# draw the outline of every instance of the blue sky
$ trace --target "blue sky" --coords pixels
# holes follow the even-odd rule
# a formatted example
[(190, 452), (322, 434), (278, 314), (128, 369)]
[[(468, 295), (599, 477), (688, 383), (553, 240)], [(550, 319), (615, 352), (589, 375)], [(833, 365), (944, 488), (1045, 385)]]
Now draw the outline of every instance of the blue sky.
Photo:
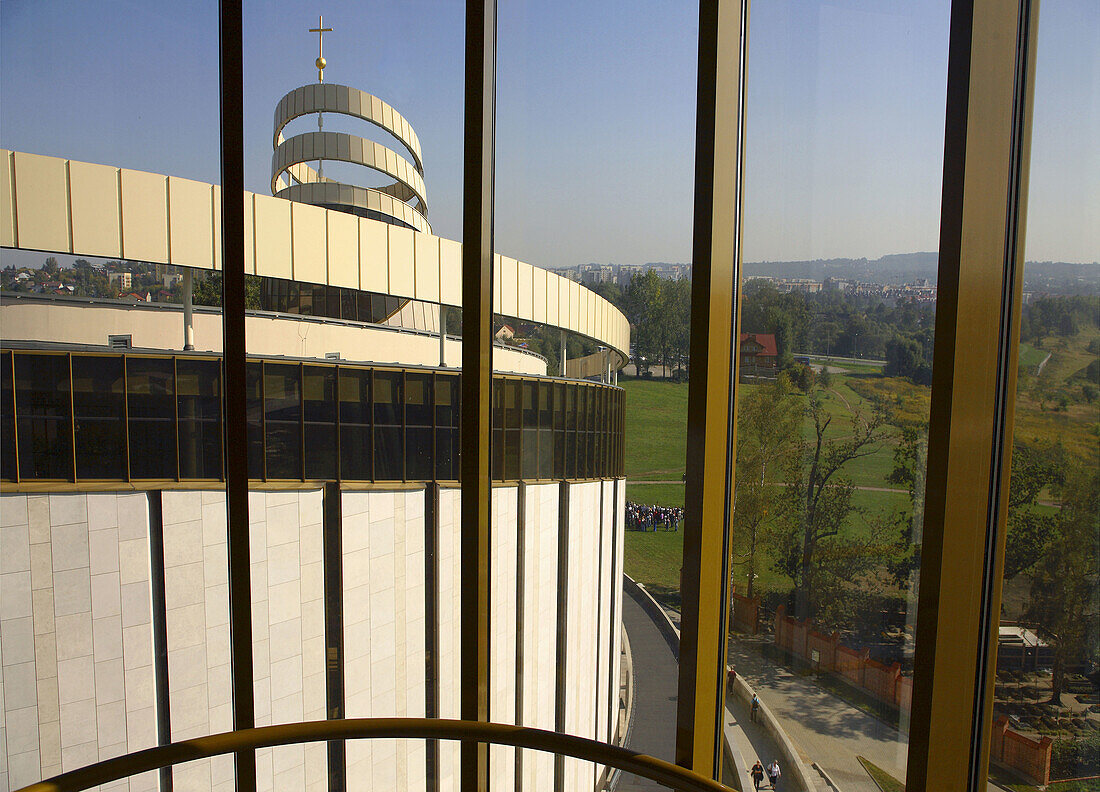
[[(697, 25), (696, 5), (672, 0), (612, 0), (605, 2), (500, 0), (498, 72), (497, 250), (547, 267), (597, 262), (687, 261), (690, 257)], [(758, 0), (752, 6), (747, 142), (745, 255), (748, 261), (879, 255), (937, 248), (949, 3), (945, 0)], [(215, 181), (218, 177), (216, 2), (1, 0), (0, 13), (0, 146)], [(460, 238), (463, 9), (455, 0), (377, 0), (357, 2), (279, 0), (245, 5), (247, 187), (268, 191), (273, 105), (287, 90), (315, 80), (316, 36), (307, 33), (321, 12), (334, 33), (325, 35), (326, 81), (355, 85), (392, 102), (414, 125), (423, 145), (431, 219), (437, 234)], [(1100, 94), (1100, 5), (1093, 0), (1064, 0), (1042, 4), (1027, 253), (1031, 260), (1100, 260)], [(358, 125), (328, 116), (325, 128), (355, 131)]]

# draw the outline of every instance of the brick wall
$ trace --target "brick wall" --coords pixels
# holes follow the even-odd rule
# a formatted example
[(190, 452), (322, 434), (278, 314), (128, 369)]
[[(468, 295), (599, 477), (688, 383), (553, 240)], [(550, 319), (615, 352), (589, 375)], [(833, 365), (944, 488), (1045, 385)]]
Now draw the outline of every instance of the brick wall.
[(1009, 719), (1002, 715), (995, 722), (991, 738), (990, 759), (1011, 768), (1039, 785), (1049, 784), (1052, 746), (1053, 742), (1049, 737), (1033, 739), (1008, 729)]

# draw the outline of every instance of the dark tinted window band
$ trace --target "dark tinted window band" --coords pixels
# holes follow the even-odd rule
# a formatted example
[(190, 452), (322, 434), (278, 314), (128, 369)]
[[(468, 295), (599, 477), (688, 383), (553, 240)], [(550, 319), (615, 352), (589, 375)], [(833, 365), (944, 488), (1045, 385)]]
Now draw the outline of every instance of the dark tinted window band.
[[(197, 355), (115, 354), (5, 350), (0, 355), (0, 479), (11, 482), (46, 481), (157, 481), (220, 480), (222, 476), (221, 359)], [(455, 481), (459, 471), (459, 373), (453, 372), (249, 359), (246, 374), (250, 479), (261, 481)], [(596, 383), (521, 376), (493, 377), (493, 479), (499, 481), (622, 478), (622, 394), (619, 388)]]

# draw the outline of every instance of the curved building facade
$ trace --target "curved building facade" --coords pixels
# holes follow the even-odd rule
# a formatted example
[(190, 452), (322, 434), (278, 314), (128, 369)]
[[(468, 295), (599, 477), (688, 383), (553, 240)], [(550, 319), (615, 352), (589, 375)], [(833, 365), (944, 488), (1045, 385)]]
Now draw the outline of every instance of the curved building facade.
[[(250, 557), (256, 725), (317, 719), (398, 716), (455, 718), (459, 716), (459, 340), (445, 335), (441, 313), (461, 303), (459, 244), (430, 234), (420, 142), (408, 121), (379, 98), (345, 86), (318, 84), (295, 89), (279, 100), (275, 116), (271, 196), (245, 195), (249, 273), (263, 277), (271, 303), (247, 316)], [(0, 364), (0, 475), (3, 557), (0, 637), (6, 789), (142, 748), (233, 729), (220, 310), (14, 294), (0, 299), (4, 330)], [(515, 347), (495, 350), (493, 385), (491, 686), (490, 718), (614, 742), (619, 739), (623, 512), (623, 391), (607, 382), (550, 377), (545, 359)], [(219, 188), (172, 177), (3, 150), (0, 154), (0, 245), (19, 249), (138, 260), (196, 270), (220, 268)], [(259, 789), (457, 789), (458, 745), (393, 740), (285, 746), (257, 752)], [(535, 266), (498, 256), (495, 313), (595, 340), (624, 362), (629, 345), (626, 319), (594, 293)], [(602, 767), (534, 752), (493, 746), (489, 768), (494, 790), (539, 789), (556, 776), (565, 790), (593, 790), (607, 778)], [(111, 788), (234, 789), (233, 758), (223, 756), (129, 779)], [(333, 112), (373, 124), (399, 141), (404, 153), (352, 135), (322, 131), (283, 136), (292, 119)], [(357, 164), (393, 179), (383, 187), (360, 187), (324, 177), (325, 160)], [(278, 310), (288, 290), (335, 297), (336, 313)]]

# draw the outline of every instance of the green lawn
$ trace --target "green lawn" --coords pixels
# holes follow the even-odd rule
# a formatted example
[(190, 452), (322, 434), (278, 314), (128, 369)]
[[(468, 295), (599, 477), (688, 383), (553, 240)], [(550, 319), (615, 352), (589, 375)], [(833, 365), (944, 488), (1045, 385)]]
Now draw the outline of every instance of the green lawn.
[(625, 473), (628, 481), (649, 480), (679, 480), (684, 473), (686, 456), (686, 426), (688, 385), (661, 381), (624, 378), (621, 382), (626, 394), (625, 421)]
[(635, 483), (627, 479), (626, 500), (641, 504), (675, 507), (684, 507), (684, 484), (651, 484)]
[(1039, 349), (1027, 343), (1021, 343), (1019, 350), (1019, 360), (1018, 365), (1021, 370), (1026, 369), (1033, 372), (1046, 356), (1048, 351)]
[(904, 784), (881, 768), (871, 762), (862, 756), (857, 756), (857, 760), (862, 764), (864, 768), (878, 787), (884, 792), (904, 792)]
[(664, 531), (649, 532), (626, 531), (624, 547), (624, 572), (638, 582), (644, 584), (657, 599), (673, 607), (679, 607), (679, 573), (682, 563), (682, 532)]

